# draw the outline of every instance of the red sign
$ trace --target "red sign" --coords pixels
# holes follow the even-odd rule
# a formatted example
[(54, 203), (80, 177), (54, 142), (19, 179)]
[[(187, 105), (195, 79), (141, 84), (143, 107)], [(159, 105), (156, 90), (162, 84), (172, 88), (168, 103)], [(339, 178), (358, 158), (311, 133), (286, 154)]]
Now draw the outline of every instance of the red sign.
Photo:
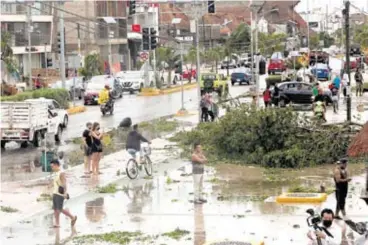
[(140, 57), (142, 61), (146, 61), (149, 57), (148, 58), (149, 54), (146, 52), (141, 52), (140, 55)]
[(141, 28), (140, 24), (132, 24), (132, 32), (136, 32), (140, 33), (141, 32)]

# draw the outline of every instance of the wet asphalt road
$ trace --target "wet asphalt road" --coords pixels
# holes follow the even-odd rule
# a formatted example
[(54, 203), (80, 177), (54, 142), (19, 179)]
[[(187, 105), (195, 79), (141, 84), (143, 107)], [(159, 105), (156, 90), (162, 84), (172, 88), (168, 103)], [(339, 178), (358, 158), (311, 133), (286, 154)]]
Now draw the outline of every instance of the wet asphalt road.
[[(68, 127), (63, 133), (62, 140), (67, 141), (73, 138), (80, 137), (84, 129), (87, 122), (99, 122), (103, 131), (108, 131), (117, 126), (123, 118), (128, 117), (132, 118), (133, 123), (138, 123), (155, 119), (161, 117), (176, 114), (181, 107), (181, 92), (176, 92), (176, 93), (158, 96), (147, 97), (125, 94), (123, 98), (115, 101), (114, 115), (102, 116), (98, 106), (88, 106), (86, 111), (82, 113), (73, 115), (70, 115)], [(15, 163), (22, 163), (31, 160), (38, 155), (36, 150), (31, 144), (25, 149), (20, 148), (15, 142), (7, 143), (7, 149), (1, 151), (1, 157), (2, 167), (11, 166)], [(190, 90), (184, 90), (184, 105), (187, 110), (192, 111), (197, 109), (198, 101), (197, 89), (192, 89)], [(230, 93), (233, 97), (249, 91), (250, 87), (245, 85), (239, 86), (240, 85), (230, 86)], [(261, 76), (261, 88), (265, 83), (265, 76)], [(226, 69), (221, 71), (226, 74)]]

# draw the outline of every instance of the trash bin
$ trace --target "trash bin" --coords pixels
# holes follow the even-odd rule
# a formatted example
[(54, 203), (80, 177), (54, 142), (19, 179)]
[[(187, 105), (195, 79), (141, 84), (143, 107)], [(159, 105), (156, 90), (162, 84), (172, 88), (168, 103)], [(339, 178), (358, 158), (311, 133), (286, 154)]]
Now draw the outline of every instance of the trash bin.
[(46, 151), (48, 152), (43, 151), (41, 155), (40, 161), (41, 163), (43, 173), (44, 172), (51, 172), (51, 164), (50, 164), (54, 157), (54, 152), (52, 151)]

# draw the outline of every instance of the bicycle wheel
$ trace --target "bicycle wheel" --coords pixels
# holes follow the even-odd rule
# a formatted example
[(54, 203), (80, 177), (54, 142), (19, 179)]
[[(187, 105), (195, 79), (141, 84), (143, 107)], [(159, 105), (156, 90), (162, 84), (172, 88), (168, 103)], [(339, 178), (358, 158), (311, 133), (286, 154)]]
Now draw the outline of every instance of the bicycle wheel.
[(136, 179), (138, 175), (139, 171), (138, 165), (135, 159), (129, 159), (129, 160), (126, 167), (126, 172), (129, 178), (132, 179)]
[(144, 167), (145, 171), (148, 176), (152, 176), (153, 169), (151, 159), (150, 160), (149, 156), (145, 156), (145, 162)]

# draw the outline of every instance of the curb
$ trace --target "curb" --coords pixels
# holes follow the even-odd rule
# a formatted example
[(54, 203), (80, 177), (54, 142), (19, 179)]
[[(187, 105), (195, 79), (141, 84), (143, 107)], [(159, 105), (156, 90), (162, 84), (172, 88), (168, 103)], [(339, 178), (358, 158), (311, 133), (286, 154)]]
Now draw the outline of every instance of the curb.
[[(174, 92), (179, 92), (182, 90), (182, 86), (178, 86), (178, 87), (163, 89), (162, 90), (158, 89), (150, 88), (146, 90), (144, 88), (141, 93), (137, 94), (140, 96), (157, 96), (167, 94), (176, 93)], [(184, 90), (189, 90), (197, 87), (197, 84), (195, 83), (191, 84), (182, 85)]]
[(84, 112), (85, 110), (86, 112), (86, 107), (84, 106), (74, 106), (76, 107), (72, 107), (68, 109), (67, 108), (67, 112), (70, 116), (71, 115)]

